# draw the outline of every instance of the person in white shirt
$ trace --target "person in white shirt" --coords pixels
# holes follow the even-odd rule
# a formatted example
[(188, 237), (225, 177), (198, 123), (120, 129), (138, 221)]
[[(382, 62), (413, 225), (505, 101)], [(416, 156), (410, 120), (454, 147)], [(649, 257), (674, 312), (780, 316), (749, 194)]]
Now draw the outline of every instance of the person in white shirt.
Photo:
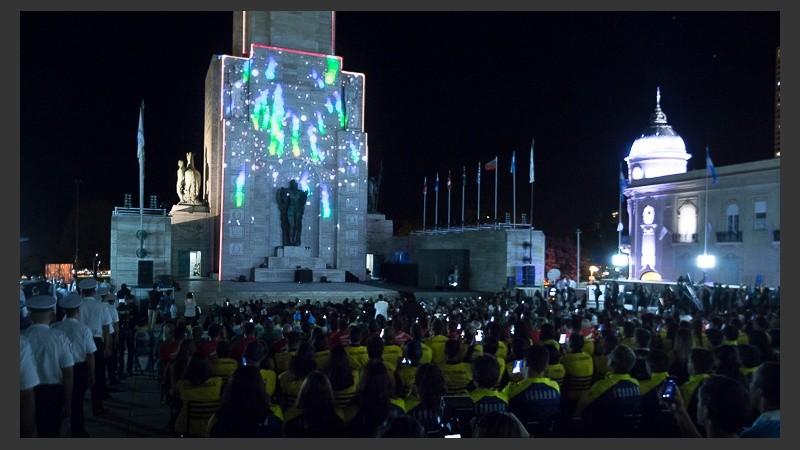
[(384, 299), (383, 294), (378, 294), (378, 301), (374, 303), (375, 313), (375, 319), (378, 315), (382, 315), (385, 319), (389, 320), (388, 311), (389, 303)]
[(20, 335), (20, 434), (20, 438), (29, 438), (33, 437), (35, 428), (35, 395), (34, 388), (40, 383), (32, 348), (29, 340), (25, 335)]
[(91, 331), (87, 325), (79, 321), (80, 307), (83, 300), (79, 295), (73, 293), (61, 298), (58, 302), (59, 306), (64, 309), (65, 315), (61, 321), (51, 324), (51, 328), (63, 331), (67, 336), (72, 344), (74, 364), (73, 369), (73, 389), (70, 420), (71, 437), (89, 438), (88, 433), (85, 428), (84, 400), (87, 389), (94, 384), (94, 354), (97, 349)]
[(192, 292), (188, 292), (186, 295), (185, 305), (184, 312), (184, 317), (189, 325), (193, 326), (197, 324), (197, 306)]
[(71, 342), (63, 331), (49, 327), (55, 315), (56, 299), (52, 294), (32, 296), (26, 303), (29, 308), (32, 325), (20, 333), (30, 341), (40, 382), (34, 389), (36, 415), (36, 432), (38, 437), (59, 437), (63, 418), (71, 416), (71, 405), (73, 386), (73, 368), (74, 362)]

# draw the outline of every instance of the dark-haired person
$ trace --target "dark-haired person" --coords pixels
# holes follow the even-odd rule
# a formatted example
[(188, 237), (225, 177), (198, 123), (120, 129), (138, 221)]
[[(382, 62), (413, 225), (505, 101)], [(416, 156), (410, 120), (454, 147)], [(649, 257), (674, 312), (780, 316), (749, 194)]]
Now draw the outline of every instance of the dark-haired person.
[[(444, 363), (447, 359), (445, 351), (445, 344), (449, 338), (446, 335), (445, 322), (438, 318), (434, 318), (431, 325), (431, 335), (422, 339), (422, 343), (431, 348), (432, 352), (432, 358), (430, 362), (437, 364)], [(413, 335), (413, 327), (412, 329), (412, 337)]]
[[(693, 348), (690, 353), (688, 368), (689, 378), (687, 382), (679, 385), (680, 391), (690, 418), (694, 421), (696, 417), (697, 399), (695, 394), (699, 386), (712, 375), (714, 360), (713, 351), (702, 348)], [(699, 427), (702, 435), (704, 431), (701, 424), (695, 421), (695, 425)]]
[(347, 424), (347, 437), (373, 437), (379, 426), (388, 418), (405, 414), (405, 405), (403, 399), (394, 396), (395, 389), (393, 376), (391, 377), (382, 360), (375, 358), (368, 361), (362, 370), (357, 395), (352, 404), (345, 409), (345, 420)]
[[(681, 432), (682, 437), (689, 438), (706, 437), (711, 438), (727, 438), (738, 437), (739, 433), (748, 422), (750, 410), (750, 398), (747, 389), (738, 382), (722, 375), (712, 375), (703, 381), (697, 391), (697, 405), (696, 418), (692, 418), (686, 407), (684, 398), (680, 390), (675, 391), (675, 395), (670, 400), (666, 400), (673, 411)], [(703, 431), (701, 432), (697, 424), (701, 426)]]
[(416, 341), (420, 343), (421, 353), (419, 364), (429, 363), (433, 361), (433, 351), (423, 340), (425, 333), (420, 323), (413, 323), (410, 329), (410, 334), (411, 338), (404, 344), (404, 352), (408, 358), (408, 346), (412, 341)]
[[(411, 394), (415, 381), (418, 368), (423, 364), (421, 361), (423, 353), (423, 345), (419, 340), (412, 339), (407, 341), (404, 347), (404, 355), (395, 373), (396, 382), (398, 385), (398, 389), (402, 389), (402, 397), (405, 398)], [(407, 363), (403, 363), (404, 359)]]
[(405, 399), (406, 414), (415, 418), (422, 424), (428, 436), (437, 436), (440, 429), (438, 417), (441, 399), (446, 393), (445, 381), (441, 371), (437, 365), (432, 363), (427, 363), (419, 366), (415, 371), (416, 375), (411, 393)]
[(460, 357), (460, 342), (456, 339), (448, 339), (445, 344), (446, 361), (442, 363), (437, 364), (442, 372), (445, 380), (447, 391), (447, 395), (464, 394), (468, 391), (473, 389), (472, 383), (473, 379), (473, 372), (471, 363), (463, 361)]
[(566, 353), (560, 359), (560, 363), (565, 367), (565, 375), (563, 385), (562, 406), (561, 408), (564, 414), (571, 415), (584, 392), (588, 390), (594, 381), (594, 362), (591, 356), (583, 350), (585, 343), (584, 337), (579, 333), (574, 333), (570, 335), (566, 349)]
[(369, 359), (369, 357), (366, 346), (362, 344), (363, 332), (361, 327), (358, 324), (349, 326), (350, 343), (344, 347), (354, 369), (360, 371), (366, 364)]
[(669, 366), (669, 355), (662, 349), (652, 349), (647, 357), (646, 364), (649, 378), (645, 380), (639, 380), (641, 401), (640, 411), (642, 415), (636, 437), (650, 438), (669, 437), (679, 437), (679, 432), (673, 416), (663, 405), (660, 398), (663, 385), (669, 376), (668, 370)]
[(556, 346), (551, 343), (541, 344), (548, 350), (549, 358), (548, 365), (545, 372), (545, 376), (556, 382), (561, 388), (566, 374), (566, 370), (564, 366), (560, 361), (561, 355), (560, 351)]
[(501, 365), (497, 358), (488, 354), (483, 354), (472, 360), (472, 371), (476, 388), (469, 393), (474, 405), (474, 414), (478, 417), (494, 412), (506, 412), (508, 409), (508, 396), (503, 392), (496, 388), (496, 384), (500, 374), (501, 369)]
[(332, 389), (337, 410), (341, 412), (342, 417), (345, 408), (352, 402), (356, 395), (360, 376), (359, 372), (353, 368), (346, 352), (344, 346), (338, 345), (331, 350), (329, 364), (326, 372)]
[(291, 359), (289, 369), (278, 375), (278, 382), (277, 397), (281, 406), (284, 411), (294, 405), (307, 375), (317, 369), (314, 359), (314, 348), (312, 344), (308, 342), (303, 342), (299, 346)]
[[(176, 432), (183, 437), (202, 437), (206, 436), (208, 421), (218, 407), (222, 392), (222, 378), (213, 375), (209, 359), (204, 355), (193, 353), (186, 365), (181, 377), (175, 385), (175, 390), (181, 401), (182, 405), (175, 421), (174, 427)], [(190, 341), (186, 341), (189, 345), (193, 347)]]
[(283, 436), (289, 438), (295, 437), (310, 438), (320, 438), (325, 437), (329, 438), (346, 437), (346, 425), (341, 415), (337, 414), (337, 411), (330, 382), (325, 374), (318, 370), (313, 370), (305, 378), (295, 402), (291, 408), (285, 411), (284, 416)]
[(631, 437), (635, 430), (625, 418), (632, 418), (639, 412), (640, 402), (639, 382), (629, 374), (637, 360), (634, 351), (625, 345), (621, 344), (613, 349), (609, 355), (609, 372), (606, 377), (593, 383), (589, 390), (581, 397), (574, 414), (582, 418), (582, 431), (586, 437)]
[(257, 366), (244, 365), (238, 368), (231, 377), (222, 395), (218, 408), (209, 421), (206, 436), (214, 438), (263, 438), (282, 437), (283, 419), (283, 413), (280, 407), (272, 403), (270, 397), (264, 388), (265, 384)]
[(525, 424), (532, 424), (528, 431), (535, 437), (548, 437), (552, 430), (552, 426), (560, 411), (561, 399), (561, 392), (558, 384), (545, 376), (549, 358), (549, 351), (538, 343), (527, 348), (525, 352), (525, 364), (523, 368), (523, 379), (516, 383), (510, 383), (502, 390), (509, 398), (508, 410), (513, 413)]
[(755, 438), (780, 438), (780, 364), (774, 361), (768, 361), (761, 363), (754, 373), (749, 387), (750, 395), (754, 407), (759, 414), (756, 420), (739, 434), (740, 437)]

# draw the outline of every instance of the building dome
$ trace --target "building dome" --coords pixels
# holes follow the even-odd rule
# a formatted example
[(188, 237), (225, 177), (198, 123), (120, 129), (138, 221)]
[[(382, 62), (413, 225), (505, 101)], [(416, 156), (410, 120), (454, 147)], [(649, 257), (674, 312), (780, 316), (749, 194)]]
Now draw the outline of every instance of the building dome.
[(625, 158), (628, 164), (629, 177), (633, 180), (658, 177), (672, 174), (683, 173), (687, 172), (687, 162), (691, 155), (687, 153), (683, 139), (677, 134), (667, 122), (667, 118), (660, 106), (660, 89), (657, 87), (656, 106), (655, 111), (650, 117), (649, 124), (640, 137), (635, 140), (631, 147), (629, 156)]

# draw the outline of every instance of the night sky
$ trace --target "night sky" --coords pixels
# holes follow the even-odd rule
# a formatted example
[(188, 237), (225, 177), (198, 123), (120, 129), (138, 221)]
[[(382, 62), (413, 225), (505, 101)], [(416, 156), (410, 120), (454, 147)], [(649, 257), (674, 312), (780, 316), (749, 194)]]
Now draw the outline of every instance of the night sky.
[[(447, 171), (452, 170), (451, 220), (461, 225), (462, 167), (466, 167), (466, 221), (475, 222), (478, 167), (498, 155), (498, 217), (512, 210), (511, 154), (516, 151), (516, 215), (530, 211), (531, 191), (528, 176), (531, 141), (535, 138), (533, 226), (549, 236), (568, 236), (598, 220), (611, 221), (611, 213), (619, 209), (618, 169), (655, 109), (657, 86), (661, 91), (661, 106), (670, 124), (686, 143), (689, 170), (703, 169), (706, 144), (716, 167), (771, 158), (774, 150), (775, 52), (781, 41), (779, 12), (362, 12), (337, 12), (335, 54), (343, 58), (343, 70), (366, 74), (364, 127), (368, 137), (370, 175), (384, 165), (378, 210), (394, 222), (396, 230), (408, 222), (422, 225), (423, 177), (428, 177), (427, 226), (434, 224), (433, 178), (439, 173), (439, 225), (447, 222)], [(175, 168), (189, 150), (203, 158), (204, 80), (212, 56), (232, 53), (232, 12), (20, 12), (20, 234), (32, 248), (47, 247), (61, 263), (73, 259), (54, 250), (61, 242), (76, 203), (75, 179), (81, 179), (80, 202), (101, 201), (120, 207), (127, 192), (137, 208), (139, 190), (136, 133), (140, 102), (145, 101), (144, 128), (146, 144), (145, 207), (151, 194), (170, 207), (177, 202)], [(482, 171), (481, 216), (494, 215), (494, 172)], [(108, 254), (108, 241), (84, 251)]]

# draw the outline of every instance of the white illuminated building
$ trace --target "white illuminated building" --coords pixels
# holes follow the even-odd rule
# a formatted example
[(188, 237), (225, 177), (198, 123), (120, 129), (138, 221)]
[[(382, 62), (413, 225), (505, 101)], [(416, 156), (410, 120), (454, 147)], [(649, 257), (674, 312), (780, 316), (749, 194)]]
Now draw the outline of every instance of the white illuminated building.
[[(718, 183), (714, 185), (706, 169), (704, 149), (693, 149), (700, 162), (697, 169), (687, 171), (687, 161), (693, 156), (687, 151), (684, 141), (668, 123), (661, 106), (661, 90), (657, 90), (655, 112), (651, 115), (649, 124), (640, 137), (635, 140), (626, 159), (628, 184), (624, 192), (627, 201), (628, 223), (629, 279), (658, 279), (669, 282), (687, 274), (697, 283), (705, 276), (707, 281), (730, 285), (753, 285), (758, 277), (765, 286), (780, 286), (780, 157), (716, 168)], [(714, 258), (717, 263), (712, 267), (698, 267), (698, 257), (704, 261)]]

